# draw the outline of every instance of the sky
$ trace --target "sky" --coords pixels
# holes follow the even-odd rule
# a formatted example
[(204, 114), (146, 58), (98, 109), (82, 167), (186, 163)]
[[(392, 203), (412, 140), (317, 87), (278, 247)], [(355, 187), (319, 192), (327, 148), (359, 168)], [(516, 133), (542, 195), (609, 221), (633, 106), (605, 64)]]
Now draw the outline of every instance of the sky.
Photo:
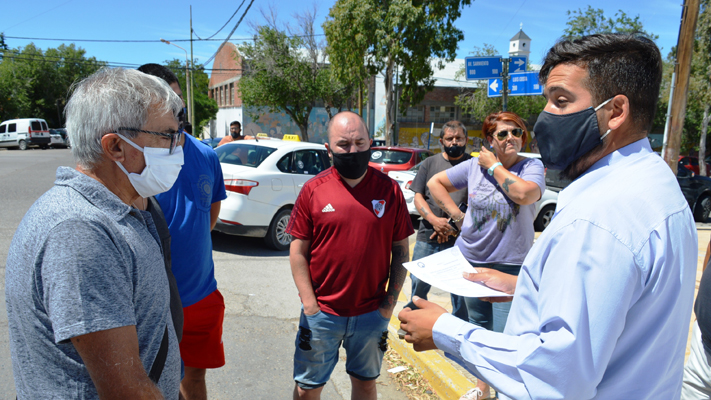
[[(118, 2), (108, 2), (91, 0), (25, 1), (2, 0), (0, 4), (0, 32), (4, 32), (8, 47), (15, 48), (32, 43), (43, 49), (73, 43), (87, 51), (86, 56), (109, 62), (111, 66), (134, 68), (149, 62), (162, 62), (176, 58), (184, 61), (187, 55), (183, 50), (160, 42), (161, 38), (173, 41), (190, 39), (190, 1), (177, 0), (169, 2), (146, 0), (126, 0)], [(659, 36), (657, 43), (664, 58), (677, 42), (681, 13), (681, 0), (597, 0), (593, 3), (581, 0), (473, 0), (470, 6), (465, 6), (455, 25), (464, 32), (464, 39), (459, 44), (457, 58), (465, 58), (476, 47), (491, 44), (503, 55), (507, 55), (509, 40), (521, 29), (532, 39), (530, 63), (540, 64), (546, 52), (561, 35), (566, 26), (567, 10), (586, 9), (588, 4), (604, 10), (606, 16), (612, 16), (621, 8), (629, 17), (639, 16), (645, 30)], [(255, 0), (241, 23), (232, 36), (231, 41), (238, 45), (254, 35), (252, 26), (265, 21), (260, 11), (276, 10), (279, 22), (295, 24), (293, 15), (315, 7), (317, 11), (317, 34), (323, 34), (321, 26), (335, 0), (296, 1), (290, 0)], [(242, 1), (228, 1), (217, 0), (192, 3), (192, 20), (194, 32), (202, 38), (226, 39), (251, 0), (246, 0), (233, 19), (218, 34), (217, 32), (235, 12)], [(221, 41), (198, 41), (194, 36), (193, 53), (198, 62), (202, 63), (211, 58), (219, 47)], [(148, 40), (153, 42), (92, 42), (83, 40)], [(190, 41), (176, 43), (190, 53)], [(59, 41), (39, 39), (65, 39)], [(205, 67), (212, 68), (209, 62)]]

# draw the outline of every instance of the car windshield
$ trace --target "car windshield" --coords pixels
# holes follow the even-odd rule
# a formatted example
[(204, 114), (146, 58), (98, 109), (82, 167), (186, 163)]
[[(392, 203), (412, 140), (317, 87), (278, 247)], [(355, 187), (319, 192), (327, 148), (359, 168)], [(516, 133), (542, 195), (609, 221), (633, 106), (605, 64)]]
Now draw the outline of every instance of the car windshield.
[(370, 162), (376, 163), (393, 164), (405, 164), (413, 157), (411, 152), (395, 150), (386, 150), (374, 149), (371, 154)]
[(250, 144), (237, 143), (231, 142), (215, 148), (215, 152), (217, 153), (220, 163), (224, 163), (236, 165), (242, 165), (256, 168), (271, 154), (277, 150), (274, 148)]

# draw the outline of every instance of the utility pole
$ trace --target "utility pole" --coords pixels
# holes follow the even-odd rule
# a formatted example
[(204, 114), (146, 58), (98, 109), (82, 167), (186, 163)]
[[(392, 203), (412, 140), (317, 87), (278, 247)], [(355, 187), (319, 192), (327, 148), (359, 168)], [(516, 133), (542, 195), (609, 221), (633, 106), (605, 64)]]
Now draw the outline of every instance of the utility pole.
[(190, 122), (192, 126), (194, 137), (197, 132), (195, 132), (196, 127), (195, 122), (194, 89), (194, 82), (193, 78), (194, 72), (193, 41), (192, 16), (192, 6), (190, 6), (190, 69), (191, 67), (190, 81), (189, 85), (190, 85), (189, 97), (190, 107), (192, 111), (190, 115)]
[(188, 119), (190, 120), (193, 115), (193, 109), (190, 103), (190, 98), (192, 91), (189, 82), (190, 82), (189, 63), (187, 53), (185, 49), (165, 39), (161, 38), (160, 41), (169, 45), (172, 45), (184, 51), (185, 52), (186, 62), (185, 66), (187, 99), (188, 99), (187, 104)]
[(685, 117), (692, 55), (695, 37), (695, 33), (699, 12), (700, 4), (699, 0), (685, 0), (682, 11), (682, 17), (677, 47), (677, 63), (675, 67), (675, 74), (676, 80), (674, 84), (675, 88), (673, 96), (671, 100), (671, 115), (670, 130), (665, 154), (663, 154), (664, 159), (676, 175), (680, 148), (681, 138)]

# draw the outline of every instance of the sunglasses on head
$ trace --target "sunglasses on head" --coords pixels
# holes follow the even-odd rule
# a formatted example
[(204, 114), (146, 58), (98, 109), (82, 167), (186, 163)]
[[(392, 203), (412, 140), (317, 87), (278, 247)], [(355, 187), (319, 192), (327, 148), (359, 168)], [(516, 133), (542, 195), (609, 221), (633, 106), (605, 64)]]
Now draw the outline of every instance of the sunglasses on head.
[(498, 139), (499, 140), (503, 140), (507, 138), (509, 134), (510, 134), (516, 138), (518, 138), (522, 137), (523, 133), (523, 129), (519, 128), (515, 128), (511, 130), (502, 130), (494, 134)]

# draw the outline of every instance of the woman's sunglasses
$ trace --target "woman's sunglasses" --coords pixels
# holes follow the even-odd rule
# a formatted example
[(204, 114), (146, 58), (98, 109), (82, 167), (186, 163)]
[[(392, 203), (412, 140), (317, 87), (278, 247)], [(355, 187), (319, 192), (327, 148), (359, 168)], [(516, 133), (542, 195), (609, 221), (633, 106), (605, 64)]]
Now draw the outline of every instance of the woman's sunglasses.
[(495, 133), (495, 136), (501, 141), (505, 140), (508, 136), (510, 134), (514, 136), (516, 138), (521, 138), (523, 134), (523, 129), (519, 128), (515, 128), (509, 131), (507, 130), (498, 131), (500, 132)]

